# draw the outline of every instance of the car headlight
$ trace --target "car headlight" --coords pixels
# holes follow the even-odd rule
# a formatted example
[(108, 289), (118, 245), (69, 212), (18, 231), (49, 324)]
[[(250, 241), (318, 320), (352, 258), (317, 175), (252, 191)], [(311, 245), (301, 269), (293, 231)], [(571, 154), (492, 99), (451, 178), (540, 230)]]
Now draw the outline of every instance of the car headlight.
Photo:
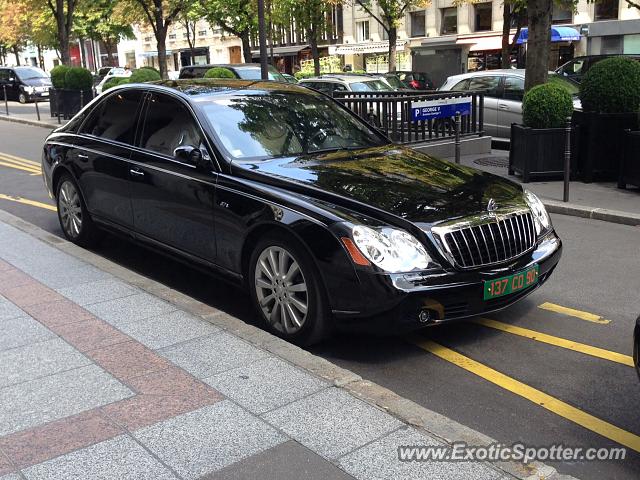
[(552, 225), (550, 217), (545, 208), (542, 202), (535, 194), (530, 191), (525, 189), (524, 194), (525, 199), (533, 214), (534, 223), (537, 235), (539, 236), (549, 230), (550, 230)]
[(31, 94), (33, 94), (35, 91), (35, 87), (31, 86), (24, 86), (23, 89), (26, 93)]
[(352, 228), (352, 237), (355, 244), (366, 259), (383, 270), (392, 273), (406, 272), (418, 269), (423, 270), (429, 268), (433, 262), (424, 247), (415, 237), (405, 231), (386, 227), (374, 228), (358, 225)]

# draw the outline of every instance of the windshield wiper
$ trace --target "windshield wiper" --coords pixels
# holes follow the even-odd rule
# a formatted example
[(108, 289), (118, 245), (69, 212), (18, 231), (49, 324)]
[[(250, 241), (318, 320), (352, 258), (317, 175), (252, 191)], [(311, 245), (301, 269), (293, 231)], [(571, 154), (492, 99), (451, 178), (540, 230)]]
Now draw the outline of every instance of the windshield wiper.
[(366, 146), (345, 146), (341, 147), (334, 147), (315, 150), (305, 152), (307, 153), (305, 154), (310, 154), (323, 153), (341, 151), (349, 151), (358, 150), (366, 148), (369, 148)]

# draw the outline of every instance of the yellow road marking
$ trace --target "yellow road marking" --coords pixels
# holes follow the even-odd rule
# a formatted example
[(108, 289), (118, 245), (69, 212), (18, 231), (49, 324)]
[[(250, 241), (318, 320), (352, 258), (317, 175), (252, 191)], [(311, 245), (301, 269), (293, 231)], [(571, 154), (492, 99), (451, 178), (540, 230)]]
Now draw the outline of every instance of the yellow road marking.
[(595, 323), (604, 324), (610, 323), (610, 320), (605, 319), (598, 315), (583, 311), (566, 307), (559, 305), (551, 303), (546, 302), (538, 306), (538, 308), (553, 312), (571, 316), (587, 321)]
[(2, 194), (0, 194), (0, 199), (5, 200), (11, 201), (19, 203), (37, 207), (53, 211), (57, 211), (56, 207), (51, 205), (36, 201), (27, 199), (17, 196), (13, 196)]
[(38, 170), (35, 170), (35, 169), (31, 167), (27, 167), (9, 163), (4, 162), (2, 157), (0, 157), (0, 165), (3, 166), (20, 170), (25, 171), (31, 174), (36, 175), (40, 175), (42, 171)]
[(3, 156), (7, 158), (7, 159), (11, 159), (15, 161), (27, 164), (38, 167), (40, 167), (40, 163), (35, 161), (30, 160), (20, 157), (9, 154), (8, 153), (0, 152), (0, 156)]
[(627, 355), (572, 341), (550, 335), (540, 332), (512, 325), (489, 319), (482, 318), (473, 321), (474, 323), (505, 332), (534, 340), (563, 348), (610, 361), (633, 367), (634, 365), (632, 357)]
[(549, 411), (600, 435), (636, 451), (640, 452), (640, 437), (583, 411), (543, 392), (448, 348), (429, 340), (419, 340), (412, 342), (421, 348), (502, 388), (541, 406)]

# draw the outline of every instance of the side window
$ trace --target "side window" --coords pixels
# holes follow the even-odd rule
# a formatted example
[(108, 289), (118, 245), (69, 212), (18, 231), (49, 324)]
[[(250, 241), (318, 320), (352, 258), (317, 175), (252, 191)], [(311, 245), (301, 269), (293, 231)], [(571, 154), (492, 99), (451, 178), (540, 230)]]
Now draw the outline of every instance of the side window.
[(10, 76), (9, 74), (9, 70), (7, 69), (0, 69), (0, 81), (4, 82), (8, 81)]
[(150, 98), (143, 130), (140, 146), (153, 152), (175, 158), (175, 148), (183, 146), (199, 147), (202, 141), (200, 131), (191, 113), (181, 102), (166, 95), (158, 94), (153, 94)]
[(523, 101), (525, 80), (521, 77), (510, 76), (505, 79), (504, 90), (504, 98), (510, 100)]
[(344, 85), (339, 83), (335, 83), (337, 84), (334, 84), (334, 91), (339, 92), (347, 91), (347, 87)]
[(470, 80), (469, 79), (465, 79), (456, 84), (451, 90), (468, 90), (469, 88), (469, 84)]
[(479, 77), (475, 77), (470, 80), (468, 89), (473, 91), (478, 90), (484, 90), (487, 96), (492, 97), (497, 97), (500, 81), (500, 76), (481, 76)]
[(142, 94), (142, 92), (132, 90), (115, 93), (111, 95), (104, 101), (99, 104), (92, 112), (82, 128), (82, 133), (131, 145), (134, 141), (135, 131), (136, 114)]

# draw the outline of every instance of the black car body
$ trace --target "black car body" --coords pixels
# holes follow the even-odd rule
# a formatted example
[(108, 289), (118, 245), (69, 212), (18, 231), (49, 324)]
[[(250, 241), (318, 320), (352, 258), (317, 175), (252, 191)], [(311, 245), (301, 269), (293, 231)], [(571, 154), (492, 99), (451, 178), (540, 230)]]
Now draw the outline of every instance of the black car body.
[[(547, 280), (559, 260), (562, 246), (540, 202), (516, 184), (500, 177), (444, 161), (392, 143), (345, 108), (324, 95), (297, 86), (270, 82), (187, 80), (117, 87), (95, 100), (66, 125), (53, 132), (44, 143), (43, 172), (48, 192), (56, 199), (65, 236), (85, 245), (94, 226), (121, 232), (145, 244), (196, 263), (248, 286), (258, 310), (265, 299), (257, 290), (263, 283), (260, 260), (273, 261), (256, 255), (273, 252), (264, 246), (273, 245), (279, 260), (287, 250), (297, 259), (304, 282), (288, 285), (291, 267), (267, 265), (274, 272), (287, 270), (281, 281), (269, 277), (274, 294), (286, 296), (286, 288), (304, 284), (309, 311), (302, 321), (371, 329), (378, 325), (395, 332), (501, 309), (524, 297)], [(535, 267), (539, 281), (529, 288), (490, 300), (483, 299), (486, 282)], [(276, 332), (301, 344), (320, 339), (318, 331), (289, 332), (277, 327)], [(81, 213), (79, 234), (69, 214)], [(180, 138), (177, 148), (173, 142), (167, 151), (167, 138)], [(289, 145), (302, 138), (306, 148)], [(75, 195), (81, 198), (73, 205), (66, 200)], [(274, 320), (274, 307), (267, 322)]]
[(434, 83), (426, 72), (404, 71), (394, 71), (396, 72), (391, 72), (387, 75), (394, 75), (402, 84), (405, 88), (415, 90), (430, 90), (434, 89)]
[(48, 98), (49, 94), (49, 90), (52, 86), (51, 80), (44, 71), (36, 67), (22, 66), (24, 67), (0, 67), (0, 95), (4, 95), (3, 89), (6, 90), (8, 99), (18, 101), (24, 103), (31, 101), (37, 98)]
[(555, 72), (568, 78), (579, 84), (584, 76), (593, 65), (605, 59), (620, 56), (622, 56), (640, 61), (640, 55), (615, 55), (593, 55), (576, 57), (557, 68)]
[[(246, 63), (244, 64), (218, 64), (196, 65), (182, 67), (179, 74), (179, 79), (190, 79), (203, 78), (208, 70), (217, 67), (225, 68), (231, 71), (238, 79), (249, 80), (261, 80), (261, 69), (260, 64), (254, 63)], [(276, 69), (269, 64), (268, 69), (269, 80), (272, 80), (284, 83), (291, 83)]]

